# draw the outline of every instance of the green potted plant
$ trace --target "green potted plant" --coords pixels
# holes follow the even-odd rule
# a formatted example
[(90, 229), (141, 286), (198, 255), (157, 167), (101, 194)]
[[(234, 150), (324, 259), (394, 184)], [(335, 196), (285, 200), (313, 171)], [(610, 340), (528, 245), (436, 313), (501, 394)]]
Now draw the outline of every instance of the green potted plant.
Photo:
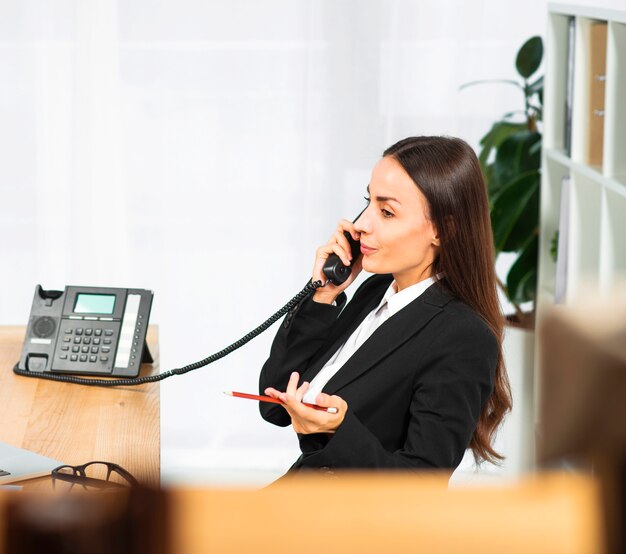
[[(543, 41), (538, 35), (526, 41), (518, 51), (516, 59), (516, 68), (522, 82), (502, 79), (473, 81), (465, 84), (460, 88), (487, 83), (503, 83), (516, 87), (523, 93), (524, 108), (504, 114), (500, 120), (496, 121), (481, 140), (479, 158), (487, 182), (496, 257), (505, 252), (515, 253), (515, 258), (504, 281), (499, 281), (499, 285), (515, 310), (515, 317), (509, 318), (512, 322), (528, 328), (533, 327), (538, 261), (539, 206), (542, 135), (537, 126), (542, 117), (543, 95), (543, 76), (535, 76), (543, 58)], [(521, 304), (531, 301), (533, 308), (528, 312), (522, 311)]]

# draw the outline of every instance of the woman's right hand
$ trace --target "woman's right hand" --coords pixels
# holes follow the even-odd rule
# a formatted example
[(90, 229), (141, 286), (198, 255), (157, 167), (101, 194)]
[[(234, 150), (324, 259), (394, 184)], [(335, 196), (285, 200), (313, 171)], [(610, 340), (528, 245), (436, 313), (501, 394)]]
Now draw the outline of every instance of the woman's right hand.
[(317, 302), (331, 304), (355, 279), (362, 269), (362, 256), (360, 255), (352, 266), (351, 274), (345, 282), (340, 285), (335, 285), (327, 281), (327, 277), (323, 273), (322, 269), (326, 261), (331, 254), (337, 254), (344, 265), (350, 265), (352, 258), (350, 245), (347, 239), (344, 235), (344, 232), (349, 232), (353, 239), (358, 241), (360, 238), (360, 233), (356, 231), (354, 224), (347, 220), (341, 220), (336, 230), (326, 245), (317, 248), (312, 277), (313, 281), (320, 280), (327, 285), (316, 290), (312, 298)]

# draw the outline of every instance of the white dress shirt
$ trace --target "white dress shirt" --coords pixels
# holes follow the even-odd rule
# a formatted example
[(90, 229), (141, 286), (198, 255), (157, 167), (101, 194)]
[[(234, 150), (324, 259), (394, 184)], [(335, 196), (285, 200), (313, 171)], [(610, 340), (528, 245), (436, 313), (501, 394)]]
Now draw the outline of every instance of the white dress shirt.
[(303, 398), (303, 402), (314, 403), (317, 396), (328, 382), (340, 369), (345, 363), (374, 332), (384, 322), (421, 295), (424, 291), (438, 279), (439, 275), (425, 279), (398, 292), (395, 279), (390, 285), (378, 306), (370, 312), (347, 340), (328, 361), (311, 382)]

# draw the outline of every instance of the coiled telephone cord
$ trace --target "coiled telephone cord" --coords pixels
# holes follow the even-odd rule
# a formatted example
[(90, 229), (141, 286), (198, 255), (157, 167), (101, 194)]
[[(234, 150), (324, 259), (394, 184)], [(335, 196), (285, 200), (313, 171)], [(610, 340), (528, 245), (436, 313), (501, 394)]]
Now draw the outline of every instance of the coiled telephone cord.
[(309, 282), (303, 289), (278, 311), (260, 325), (238, 340), (225, 348), (201, 360), (179, 368), (173, 369), (154, 375), (142, 377), (123, 379), (102, 379), (84, 378), (65, 375), (54, 374), (47, 372), (33, 372), (19, 369), (17, 363), (13, 369), (14, 373), (21, 376), (39, 378), (88, 386), (112, 387), (119, 386), (134, 386), (161, 381), (175, 375), (181, 375), (208, 365), (222, 358), (243, 346), (251, 340), (266, 330), (308, 296), (323, 285), (321, 280)]

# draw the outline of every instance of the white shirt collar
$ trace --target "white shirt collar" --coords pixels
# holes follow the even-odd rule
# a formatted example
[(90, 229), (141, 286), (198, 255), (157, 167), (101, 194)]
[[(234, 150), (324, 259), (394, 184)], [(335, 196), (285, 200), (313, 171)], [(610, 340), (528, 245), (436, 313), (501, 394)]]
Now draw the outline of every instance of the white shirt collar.
[(395, 280), (391, 283), (384, 295), (377, 309), (386, 302), (388, 304), (389, 316), (392, 316), (416, 299), (428, 288), (442, 277), (442, 273), (435, 276), (431, 277), (425, 279), (398, 292), (397, 293)]

